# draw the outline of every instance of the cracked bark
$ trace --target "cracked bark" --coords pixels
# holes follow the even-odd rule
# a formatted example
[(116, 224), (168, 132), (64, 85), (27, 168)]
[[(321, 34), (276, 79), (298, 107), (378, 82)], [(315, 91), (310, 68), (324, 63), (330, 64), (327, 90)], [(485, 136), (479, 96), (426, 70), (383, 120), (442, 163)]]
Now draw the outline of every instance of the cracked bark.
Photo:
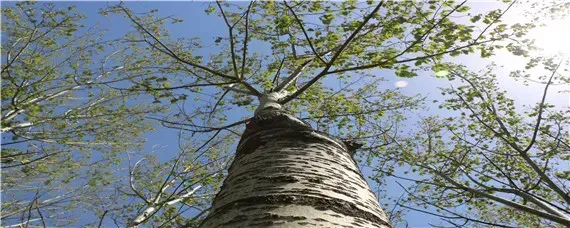
[(274, 227), (286, 226), (291, 227), (312, 226), (335, 227), (391, 227), (386, 216), (343, 142), (324, 133), (316, 131), (302, 121), (278, 109), (270, 107), (259, 111), (253, 119), (247, 124), (237, 149), (235, 158), (228, 171), (228, 175), (215, 199), (208, 215), (200, 227), (249, 227), (253, 226)]

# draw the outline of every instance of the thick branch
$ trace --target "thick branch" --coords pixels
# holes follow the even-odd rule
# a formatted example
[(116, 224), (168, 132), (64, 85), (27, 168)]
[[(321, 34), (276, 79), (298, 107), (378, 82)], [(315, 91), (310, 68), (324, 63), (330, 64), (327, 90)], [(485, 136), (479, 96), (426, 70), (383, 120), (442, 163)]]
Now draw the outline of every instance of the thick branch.
[(295, 81), (302, 72), (314, 59), (314, 58), (307, 61), (306, 61), (302, 64), (298, 68), (294, 70), (294, 72), (276, 87), (272, 90), (275, 92), (280, 92), (290, 86), (293, 81)]
[[(149, 206), (144, 210), (136, 216), (132, 223), (129, 227), (135, 227), (139, 225), (145, 221), (152, 215), (153, 215), (157, 208), (155, 205), (151, 205), (153, 206)], [(197, 185), (194, 189), (183, 195), (162, 203), (161, 204), (171, 205), (179, 202), (193, 195), (196, 191), (202, 187), (202, 185)]]
[(348, 39), (344, 42), (336, 52), (329, 62), (327, 63), (325, 67), (318, 75), (313, 78), (297, 91), (283, 99), (280, 103), (284, 104), (294, 99), (301, 94), (315, 83), (321, 78), (326, 75), (327, 75), (328, 71), (342, 53), (345, 48), (349, 45), (354, 38), (362, 29), (368, 22), (380, 9), (385, 1), (380, 1), (377, 6), (373, 9), (371, 13), (366, 16), (363, 21), (356, 30), (352, 32)]

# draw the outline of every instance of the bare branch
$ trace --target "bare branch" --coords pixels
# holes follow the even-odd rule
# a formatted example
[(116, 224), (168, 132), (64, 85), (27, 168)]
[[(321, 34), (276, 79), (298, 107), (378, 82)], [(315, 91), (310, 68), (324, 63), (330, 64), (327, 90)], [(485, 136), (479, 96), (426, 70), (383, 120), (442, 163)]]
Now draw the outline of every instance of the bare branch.
[(490, 225), (494, 227), (499, 227), (514, 228), (516, 227), (486, 222), (481, 220), (465, 217), (465, 216), (449, 210), (445, 208), (436, 205), (421, 198), (416, 196), (410, 192), (402, 185), (398, 182), (396, 180), (396, 182), (402, 189), (404, 191), (408, 194), (415, 198), (419, 199), (423, 202), (429, 205), (433, 206), (437, 208), (453, 215), (455, 216), (447, 216), (440, 214), (435, 213), (424, 210), (419, 209), (414, 207), (410, 207), (405, 205), (399, 204), (398, 205), (405, 208), (423, 213), (433, 215), (441, 218), (445, 218), (447, 222), (450, 222), (449, 219), (462, 219), (469, 223), (469, 221), (488, 225)]
[(230, 49), (232, 64), (236, 78), (243, 78), (243, 75), (239, 76), (236, 60), (235, 47), (234, 43), (233, 30), (234, 26), (230, 25), (230, 24), (226, 15), (220, 3), (220, 1), (216, 1), (216, 3), (220, 11), (228, 29), (230, 46)]
[(341, 45), (329, 62), (328, 62), (323, 70), (298, 90), (291, 94), (279, 102), (282, 104), (284, 104), (294, 99), (301, 94), (321, 78), (326, 75), (327, 75), (328, 71), (332, 66), (343, 51), (351, 42), (354, 38), (362, 29), (368, 22), (380, 9), (385, 1), (380, 1), (377, 6), (373, 9), (371, 13), (366, 16), (363, 21), (356, 30), (352, 32), (348, 39)]
[(295, 81), (302, 72), (314, 59), (315, 58), (313, 58), (301, 64), (295, 71), (291, 73), (291, 75), (282, 82), (276, 87), (271, 91), (277, 92), (280, 92), (290, 86), (293, 81)]
[(108, 210), (105, 210), (102, 215), (100, 219), (97, 227), (100, 228), (102, 225), (102, 223), (105, 217), (108, 212)]
[[(221, 130), (225, 130), (229, 128), (237, 126), (248, 122), (251, 118), (235, 122), (234, 123), (219, 127), (213, 127), (199, 126), (190, 124), (182, 123), (178, 123), (158, 118), (152, 117), (147, 117), (147, 118), (159, 121), (163, 123), (166, 123), (174, 125), (188, 126), (192, 127), (201, 128), (203, 129), (190, 130), (192, 129), (184, 129), (194, 132), (209, 132)], [(165, 127), (171, 127), (166, 125), (165, 125)]]
[(278, 81), (280, 74), (280, 72), (282, 68), (285, 61), (285, 58), (282, 58), (280, 62), (279, 68), (277, 70), (273, 78), (272, 83), (273, 87), (270, 91), (271, 93), (274, 89), (273, 88), (277, 87), (279, 83), (279, 79)]
[[(545, 104), (548, 89), (552, 81), (560, 66), (562, 65), (563, 59), (561, 59), (559, 63), (553, 71), (544, 89), (542, 98), (540, 103), (539, 106), (538, 114), (535, 127), (534, 128), (533, 135), (531, 140), (528, 145), (522, 152), (526, 153), (531, 149), (534, 144), (536, 140), (542, 119), (542, 116)], [(570, 203), (570, 197), (568, 201), (569, 205)]]
[[(134, 184), (134, 182), (135, 174), (134, 174), (136, 167), (139, 163), (145, 159), (146, 158), (143, 158), (141, 159), (135, 163), (135, 164), (131, 169), (131, 165), (129, 165), (129, 185), (132, 191), (147, 204), (151, 202), (142, 194), (142, 193), (137, 190)], [(128, 160), (129, 158), (129, 164), (131, 160), (129, 154), (127, 151)]]
[(242, 57), (241, 72), (240, 76), (242, 79), (244, 78), (246, 61), (247, 55), (247, 50), (249, 35), (249, 14), (253, 5), (255, 2), (256, 1), (251, 1), (246, 12), (245, 19), (245, 37), (243, 43), (243, 52)]
[(229, 92), (231, 90), (226, 90), (220, 97), (216, 102), (213, 107), (209, 115), (209, 118), (213, 118), (212, 117), (215, 113), (218, 106), (223, 99)]
[[(298, 17), (293, 8), (288, 5), (286, 1), (283, 2), (283, 3), (290, 11), (293, 15), (295, 19), (300, 27), (312, 51), (316, 58), (318, 58), (323, 64), (327, 65), (327, 62), (319, 55), (314, 46), (312, 43), (311, 39), (308, 35), (303, 25), (303, 23), (299, 17)], [(294, 47), (293, 43), (292, 46), (293, 50), (295, 50)]]
[[(197, 68), (204, 70), (214, 75), (234, 81), (239, 81), (238, 78), (228, 75), (222, 73), (211, 69), (207, 67), (187, 61), (181, 58), (171, 50), (155, 36), (134, 18), (128, 10), (121, 5), (119, 5), (120, 9), (124, 12), (131, 21), (136, 24), (138, 28), (139, 28), (146, 34), (153, 38), (153, 40), (159, 44), (163, 49), (156, 48), (160, 51), (164, 53), (181, 62), (191, 66)], [(154, 45), (147, 41), (150, 45)]]
[(36, 208), (36, 210), (39, 216), (40, 216), (40, 221), (41, 219), (42, 225), (43, 227), (47, 227), (45, 222), (44, 217), (41, 212), (38, 204), (40, 203), (36, 200), (35, 204)]

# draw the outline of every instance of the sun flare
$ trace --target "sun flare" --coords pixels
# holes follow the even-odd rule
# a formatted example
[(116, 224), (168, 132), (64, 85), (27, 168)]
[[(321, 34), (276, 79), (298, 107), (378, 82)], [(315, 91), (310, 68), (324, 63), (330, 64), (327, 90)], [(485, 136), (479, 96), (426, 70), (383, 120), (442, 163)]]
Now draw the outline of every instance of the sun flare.
[(543, 27), (538, 27), (529, 33), (531, 38), (535, 39), (535, 43), (537, 47), (541, 49), (544, 54), (551, 55), (555, 55), (559, 54), (566, 55), (570, 55), (570, 17), (564, 18), (566, 19), (548, 21)]

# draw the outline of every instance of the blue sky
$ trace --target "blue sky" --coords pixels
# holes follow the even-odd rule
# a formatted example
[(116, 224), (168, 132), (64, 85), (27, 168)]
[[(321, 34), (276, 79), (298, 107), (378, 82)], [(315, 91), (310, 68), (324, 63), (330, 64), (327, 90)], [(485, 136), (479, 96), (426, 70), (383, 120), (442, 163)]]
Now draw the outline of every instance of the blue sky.
[[(160, 16), (173, 15), (184, 20), (182, 24), (170, 25), (170, 30), (175, 37), (201, 37), (203, 45), (213, 44), (216, 37), (226, 37), (227, 30), (222, 19), (206, 15), (203, 10), (208, 7), (209, 2), (125, 2), (126, 6), (130, 8), (135, 12), (144, 12), (153, 9), (159, 9)], [(132, 24), (124, 18), (115, 16), (103, 17), (98, 14), (98, 9), (104, 7), (108, 4), (115, 4), (119, 2), (58, 2), (58, 6), (76, 5), (77, 11), (86, 15), (85, 26), (98, 25), (102, 28), (108, 28), (107, 38), (121, 37), (127, 30), (132, 30)], [(438, 87), (447, 87), (450, 83), (443, 79), (437, 79), (432, 75), (420, 75), (412, 79), (406, 79), (408, 86), (400, 89), (404, 94), (413, 95), (420, 93), (428, 96), (428, 104), (433, 100), (442, 100)], [(155, 146), (162, 147), (166, 153), (161, 155), (166, 160), (172, 158), (177, 152), (177, 130), (161, 128), (158, 132), (150, 133), (145, 136), (148, 140), (145, 149), (151, 151)], [(533, 104), (538, 101), (542, 91), (542, 86), (523, 87), (521, 83), (505, 77), (501, 77), (501, 85), (508, 90), (510, 95), (518, 101), (527, 104)], [(438, 222), (437, 218), (411, 211), (405, 218), (411, 227), (427, 227), (431, 223)], [(481, 61), (477, 58), (466, 56), (456, 60), (467, 63), (474, 69), (482, 69), (487, 63)], [(513, 69), (522, 67), (522, 62), (518, 62), (502, 53), (495, 58)], [(385, 75), (388, 80), (381, 88), (394, 88), (394, 84), (402, 78), (391, 77), (392, 71), (378, 71), (374, 74)], [(560, 94), (552, 97), (550, 102), (561, 107), (568, 107), (568, 94)], [(470, 4), (475, 12), (495, 7), (487, 2), (475, 2)], [(398, 196), (401, 191), (397, 185), (390, 185), (388, 191)], [(429, 115), (444, 114), (436, 107), (431, 107)], [(244, 112), (234, 113), (234, 118), (238, 119), (252, 113)], [(369, 169), (364, 169), (365, 177), (372, 174)], [(3, 2), (3, 6), (10, 6), (12, 2)], [(428, 113), (420, 113), (419, 115), (428, 115)]]

